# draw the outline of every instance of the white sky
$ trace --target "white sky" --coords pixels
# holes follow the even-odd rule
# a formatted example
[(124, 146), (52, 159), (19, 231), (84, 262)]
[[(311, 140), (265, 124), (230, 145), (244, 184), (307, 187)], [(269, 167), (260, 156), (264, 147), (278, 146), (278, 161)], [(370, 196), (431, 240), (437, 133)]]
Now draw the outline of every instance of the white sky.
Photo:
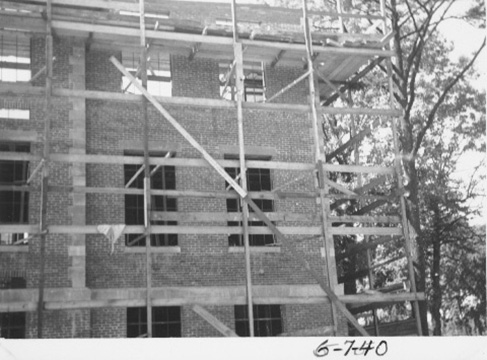
[[(463, 21), (458, 19), (450, 19), (442, 24), (439, 28), (445, 38), (453, 42), (454, 46), (454, 50), (452, 54), (453, 59), (457, 59), (461, 56), (465, 56), (470, 57), (473, 52), (477, 50), (486, 35), (486, 29), (477, 29)], [(486, 154), (469, 151), (460, 157), (454, 176), (468, 182), (474, 169), (482, 160), (486, 161)], [(487, 52), (485, 47), (477, 59), (475, 69), (479, 72), (480, 76), (479, 80), (475, 83), (478, 88), (486, 90), (487, 78)], [(474, 224), (485, 224), (486, 214), (486, 199), (482, 198), (472, 202), (472, 206), (482, 208), (482, 212), (480, 216), (470, 221)], [(469, 7), (472, 1), (464, 0), (456, 3), (452, 8), (452, 13), (463, 14)], [(485, 183), (479, 186), (478, 191), (484, 193), (487, 191)], [(485, 163), (483, 169), (479, 172), (486, 174)]]

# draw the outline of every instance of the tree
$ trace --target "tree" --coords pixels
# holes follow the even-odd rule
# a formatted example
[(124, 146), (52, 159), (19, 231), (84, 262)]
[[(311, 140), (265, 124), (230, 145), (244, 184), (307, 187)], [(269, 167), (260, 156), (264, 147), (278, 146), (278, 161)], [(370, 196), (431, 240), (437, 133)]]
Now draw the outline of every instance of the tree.
[[(438, 140), (433, 138), (429, 143), (427, 158), (433, 161), (424, 161), (418, 173), (422, 185), (420, 189), (421, 209), (421, 218), (425, 243), (427, 269), (426, 273), (427, 283), (428, 303), (433, 322), (433, 335), (442, 335), (442, 326), (445, 319), (443, 315), (447, 309), (444, 300), (453, 297), (453, 292), (457, 297), (468, 288), (477, 293), (485, 284), (473, 283), (468, 286), (457, 280), (464, 277), (466, 273), (483, 271), (477, 268), (478, 264), (471, 264), (470, 269), (463, 269), (460, 273), (458, 266), (453, 259), (452, 254), (461, 254), (460, 263), (471, 253), (475, 254), (480, 249), (478, 243), (479, 231), (468, 223), (468, 216), (476, 211), (468, 206), (468, 200), (476, 196), (475, 187), (476, 180), (474, 175), (469, 184), (464, 184), (461, 180), (452, 180), (452, 173), (455, 167), (457, 153), (463, 149), (457, 147), (458, 141), (445, 141), (443, 137)], [(449, 283), (458, 285), (454, 289)], [(457, 313), (457, 319), (463, 318)], [(445, 281), (447, 274), (450, 279)], [(477, 319), (482, 316), (480, 312)]]
[[(485, 46), (485, 39), (469, 60), (460, 62), (448, 74), (444, 73), (444, 64), (435, 61), (427, 63), (427, 56), (438, 53), (432, 44), (437, 37), (438, 24), (447, 19), (448, 11), (456, 0), (423, 1), (419, 0), (406, 0), (399, 3), (395, 0), (391, 0), (389, 11), (392, 19), (392, 28), (394, 32), (394, 45), (397, 55), (393, 69), (394, 79), (397, 91), (395, 95), (397, 100), (404, 112), (402, 123), (400, 140), (402, 151), (405, 155), (403, 159), (404, 170), (408, 180), (407, 188), (409, 195), (407, 203), (408, 217), (417, 235), (414, 240), (414, 259), (418, 291), (426, 291), (426, 273), (425, 240), (421, 230), (419, 191), (420, 185), (417, 166), (417, 159), (420, 151), (424, 145), (425, 137), (438, 120), (445, 102), (453, 96), (454, 89), (472, 67), (478, 56)], [(426, 72), (433, 75), (433, 81), (438, 79), (437, 72), (447, 75), (438, 81), (436, 90), (432, 93), (427, 94), (429, 98), (427, 107), (424, 102), (418, 104), (418, 97), (421, 75)], [(420, 308), (423, 328), (427, 332), (427, 309), (426, 304), (422, 303)]]
[(442, 315), (443, 329), (446, 335), (466, 334), (473, 335), (485, 335), (486, 327), (486, 289), (485, 285), (486, 273), (486, 254), (485, 241), (486, 231), (485, 226), (473, 228), (469, 236), (468, 247), (460, 247), (446, 244), (442, 259), (443, 276), (442, 285), (444, 294)]
[[(477, 114), (486, 103), (480, 100), (486, 95), (470, 87), (468, 77), (479, 55), (485, 49), (485, 38), (470, 57), (454, 62), (447, 56), (450, 48), (438, 32), (438, 25), (450, 19), (459, 17), (451, 12), (452, 6), (462, 0), (389, 0), (387, 8), (388, 16), (392, 21), (393, 45), (397, 55), (394, 59), (392, 71), (395, 88), (394, 96), (404, 114), (401, 120), (399, 141), (403, 157), (402, 162), (407, 183), (407, 215), (416, 235), (413, 239), (413, 258), (418, 292), (427, 292), (428, 258), (428, 246), (433, 243), (430, 238), (431, 233), (423, 234), (421, 227), (436, 223), (430, 219), (422, 218), (423, 197), (420, 170), (425, 164), (420, 159), (438, 155), (429, 151), (445, 134), (441, 131), (445, 121), (453, 122), (458, 119), (463, 120), (448, 127), (449, 131), (463, 132), (462, 138), (473, 148), (477, 146), (474, 139), (480, 134), (479, 129), (485, 128), (485, 118), (482, 120)], [(476, 0), (471, 9), (460, 17), (479, 27), (485, 27), (485, 4), (480, 0)], [(428, 333), (427, 313), (428, 309), (426, 302), (420, 302), (420, 309), (422, 325), (426, 336)], [(365, 7), (372, 4), (376, 9), (379, 0), (347, 1), (347, 5)], [(281, 5), (300, 7), (297, 0), (274, 0)], [(448, 209), (454, 212), (460, 209), (449, 208), (445, 204), (438, 207), (439, 216)], [(450, 191), (452, 185), (446, 182), (444, 188)], [(387, 67), (381, 65), (382, 72), (387, 72)], [(439, 200), (431, 199), (430, 205)], [(441, 245), (439, 253), (441, 259)]]

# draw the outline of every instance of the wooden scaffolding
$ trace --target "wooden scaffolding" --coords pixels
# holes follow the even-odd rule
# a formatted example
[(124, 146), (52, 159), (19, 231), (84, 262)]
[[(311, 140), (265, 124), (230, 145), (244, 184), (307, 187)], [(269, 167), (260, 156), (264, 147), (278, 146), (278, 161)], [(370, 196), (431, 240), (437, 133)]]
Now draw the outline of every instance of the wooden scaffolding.
[[(4, 1), (0, 3), (0, 33), (21, 36), (37, 33), (45, 34), (46, 66), (35, 77), (44, 72), (46, 77), (45, 88), (21, 84), (0, 83), (0, 94), (12, 96), (45, 96), (44, 146), (42, 156), (20, 153), (0, 152), (0, 159), (40, 162), (29, 177), (42, 176), (40, 225), (0, 225), (0, 232), (29, 233), (31, 239), (40, 243), (39, 289), (0, 290), (0, 312), (37, 311), (38, 337), (42, 338), (43, 310), (136, 306), (147, 306), (148, 336), (151, 337), (151, 307), (163, 305), (171, 298), (173, 303), (192, 304), (193, 310), (226, 336), (237, 335), (205, 309), (205, 305), (234, 304), (237, 297), (248, 306), (250, 334), (254, 336), (252, 304), (266, 302), (264, 288), (252, 285), (249, 234), (258, 231), (272, 233), (281, 244), (288, 244), (295, 258), (309, 272), (321, 289), (321, 293), (306, 293), (286, 299), (286, 285), (274, 295), (284, 302), (323, 303), (332, 302), (332, 322), (329, 332), (336, 334), (339, 316), (344, 316), (359, 335), (369, 335), (354, 314), (402, 302), (412, 302), (417, 334), (421, 335), (418, 301), (424, 301), (424, 294), (416, 291), (409, 226), (407, 219), (397, 127), (402, 115), (394, 103), (394, 86), (391, 72), (394, 54), (390, 46), (391, 33), (387, 25), (385, 0), (381, 0), (380, 15), (344, 13), (341, 0), (337, 1), (337, 11), (328, 13), (309, 12), (305, 0), (302, 7), (302, 32), (289, 41), (283, 34), (262, 35), (239, 25), (239, 9), (235, 0), (231, 1), (232, 25), (230, 30), (201, 28), (173, 19), (147, 22), (146, 12), (165, 15), (168, 6), (149, 1), (132, 2), (99, 0), (31, 0), (27, 2)], [(144, 238), (157, 233), (211, 234), (228, 233), (229, 227), (207, 226), (175, 226), (151, 225), (151, 195), (162, 195), (204, 197), (229, 197), (228, 193), (166, 190), (150, 190), (151, 169), (155, 166), (211, 167), (229, 184), (244, 205), (239, 216), (243, 228), (229, 229), (243, 235), (245, 252), (246, 282), (245, 292), (228, 287), (224, 289), (192, 289), (152, 288), (151, 273), (151, 242), (146, 240), (146, 288), (135, 292), (80, 288), (66, 289), (46, 289), (44, 283), (45, 240), (48, 234), (97, 234), (96, 226), (83, 224), (59, 225), (47, 223), (48, 200), (50, 192), (71, 191), (82, 194), (143, 194), (145, 202), (144, 226), (126, 226), (125, 233), (143, 233)], [(139, 103), (144, 117), (144, 157), (51, 153), (50, 148), (52, 97), (63, 97)], [(53, 88), (53, 32), (60, 35), (85, 37), (90, 46), (123, 45), (138, 49), (140, 82), (114, 56), (109, 60), (143, 95), (138, 95), (79, 89)], [(163, 47), (172, 54), (184, 55), (191, 59), (198, 56), (234, 60), (225, 77), (235, 79), (236, 101), (174, 97), (156, 97), (147, 92), (148, 52), (149, 47)], [(268, 111), (283, 110), (310, 117), (313, 133), (314, 163), (290, 163), (245, 160), (244, 108)], [(315, 174), (315, 191), (306, 193), (288, 193), (280, 191), (268, 196), (315, 198), (318, 209), (321, 227), (278, 227), (274, 225), (275, 215), (264, 214), (254, 201), (255, 195), (248, 191), (245, 174), (234, 180), (225, 170), (225, 166), (239, 167), (241, 175), (250, 167), (283, 169)], [(334, 150), (325, 152), (322, 124), (326, 115), (353, 116), (362, 115), (382, 118), (380, 124), (388, 123), (394, 133), (395, 167), (359, 165), (343, 165), (332, 162), (335, 157), (358, 143), (372, 132), (376, 123), (368, 125)], [(215, 160), (205, 149), (167, 110), (166, 105), (186, 105), (210, 108), (233, 109), (237, 111), (239, 160)], [(144, 190), (79, 186), (62, 189), (49, 183), (49, 166), (51, 162), (82, 164), (144, 164)], [(340, 280), (374, 276), (371, 270), (385, 265), (374, 263), (369, 250), (398, 237), (402, 239), (408, 272), (408, 291), (397, 293), (402, 284), (354, 295), (337, 295)], [(304, 66), (303, 75), (262, 103), (243, 102), (244, 57), (276, 66), (279, 62)], [(148, 142), (150, 129), (147, 112), (148, 106), (153, 106), (201, 155), (201, 159), (156, 158), (149, 156)], [(353, 107), (346, 95), (348, 82), (357, 82), (380, 63), (385, 64), (388, 73), (389, 107), (381, 109)], [(292, 234), (322, 238), (328, 277), (315, 271), (287, 237)], [(309, 92), (309, 105), (277, 104), (271, 101), (303, 81), (307, 81)], [(339, 277), (336, 262), (361, 252), (367, 252), (369, 268)], [(339, 20), (340, 33), (313, 32), (309, 16), (323, 16)], [(376, 34), (354, 34), (346, 32), (346, 22), (351, 19), (368, 19), (381, 30)], [(376, 174), (375, 178), (366, 184), (360, 180), (353, 189), (331, 178), (331, 173)], [(335, 241), (338, 236), (365, 236), (368, 241), (349, 247), (343, 255), (335, 256)], [(334, 215), (334, 209), (348, 200), (357, 200), (363, 207), (353, 215)], [(368, 213), (387, 202), (397, 203), (400, 216), (375, 216)], [(396, 188), (388, 195), (374, 195), (369, 192), (385, 182), (392, 177)], [(222, 214), (188, 213), (178, 215), (209, 221)], [(253, 229), (247, 225), (250, 218), (264, 222), (268, 229)], [(8, 190), (16, 189), (29, 190), (29, 184), (8, 186)], [(350, 106), (338, 107), (330, 106), (338, 98)], [(121, 10), (138, 16), (134, 17), (121, 16)], [(315, 334), (312, 329), (303, 335)]]

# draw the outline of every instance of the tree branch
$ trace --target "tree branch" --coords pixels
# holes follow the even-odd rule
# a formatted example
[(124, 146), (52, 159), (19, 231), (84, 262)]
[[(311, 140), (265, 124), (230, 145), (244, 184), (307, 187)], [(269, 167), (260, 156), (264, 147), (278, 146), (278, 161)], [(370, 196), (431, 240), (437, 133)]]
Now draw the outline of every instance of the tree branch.
[(417, 136), (415, 145), (413, 151), (413, 156), (415, 156), (421, 146), (422, 141), (426, 133), (431, 127), (433, 123), (438, 109), (442, 104), (449, 92), (458, 82), (464, 75), (473, 65), (478, 56), (485, 46), (486, 44), (486, 40), (485, 37), (483, 43), (476, 52), (468, 64), (464, 67), (462, 71), (450, 81), (441, 94), (432, 109), (428, 115), (427, 121), (424, 127), (420, 131)]

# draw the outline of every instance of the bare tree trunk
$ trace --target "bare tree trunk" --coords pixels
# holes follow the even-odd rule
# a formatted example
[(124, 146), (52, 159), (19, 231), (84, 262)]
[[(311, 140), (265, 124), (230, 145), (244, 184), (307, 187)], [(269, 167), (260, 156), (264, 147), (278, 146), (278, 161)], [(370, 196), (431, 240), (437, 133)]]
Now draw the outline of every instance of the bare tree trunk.
[(442, 302), (442, 296), (440, 284), (440, 269), (441, 249), (440, 220), (440, 211), (437, 204), (432, 204), (433, 208), (434, 216), (433, 220), (434, 222), (433, 226), (434, 232), (432, 235), (432, 243), (433, 251), (432, 266), (431, 270), (432, 274), (432, 290), (431, 309), (431, 313), (434, 323), (433, 335), (438, 336), (442, 336), (441, 323), (441, 315), (440, 311)]

